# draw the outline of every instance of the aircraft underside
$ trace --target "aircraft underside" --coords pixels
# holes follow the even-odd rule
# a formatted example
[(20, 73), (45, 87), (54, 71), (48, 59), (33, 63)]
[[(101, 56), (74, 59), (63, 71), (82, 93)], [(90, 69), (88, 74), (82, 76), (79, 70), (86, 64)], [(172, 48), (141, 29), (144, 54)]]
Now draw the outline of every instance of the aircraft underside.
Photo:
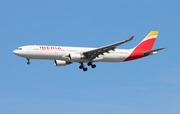
[(85, 66), (84, 62), (85, 63), (92, 68), (96, 68), (96, 64), (93, 63), (95, 62), (120, 62), (124, 61), (125, 58), (124, 58), (117, 56), (118, 57), (114, 56), (113, 55), (113, 60), (112, 57), (109, 56), (105, 57), (107, 56), (103, 56), (93, 59), (94, 60), (84, 59), (71, 59), (71, 60), (67, 57), (68, 58), (59, 57), (55, 55), (54, 56), (50, 55), (52, 56), (45, 55), (47, 56), (43, 55), (44, 56), (40, 55), (28, 55), (28, 57), (26, 56), (27, 57), (23, 57), (27, 59), (27, 64), (29, 65), (31, 63), (30, 60), (31, 59), (49, 60), (54, 60), (54, 65), (57, 66), (65, 66), (75, 62), (78, 63), (80, 63), (79, 69), (83, 69), (81, 70), (86, 71), (89, 69)]

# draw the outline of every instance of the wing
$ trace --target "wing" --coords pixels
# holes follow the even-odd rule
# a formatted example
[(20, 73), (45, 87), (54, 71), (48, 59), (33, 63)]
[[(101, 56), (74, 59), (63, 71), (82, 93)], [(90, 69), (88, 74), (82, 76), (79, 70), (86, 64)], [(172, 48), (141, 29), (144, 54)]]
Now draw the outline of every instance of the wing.
[(85, 58), (89, 59), (93, 59), (99, 56), (100, 55), (104, 55), (102, 54), (107, 53), (112, 50), (114, 51), (115, 48), (120, 45), (130, 41), (135, 37), (133, 36), (128, 39), (120, 42), (119, 42), (105, 46), (95, 49), (81, 53), (85, 56)]

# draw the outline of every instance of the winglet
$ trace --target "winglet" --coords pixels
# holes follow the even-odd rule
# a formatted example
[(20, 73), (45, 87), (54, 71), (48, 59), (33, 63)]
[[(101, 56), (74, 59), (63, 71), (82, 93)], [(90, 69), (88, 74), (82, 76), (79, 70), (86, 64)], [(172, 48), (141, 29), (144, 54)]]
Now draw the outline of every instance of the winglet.
[(134, 37), (133, 35), (132, 37), (131, 37), (128, 39), (126, 40), (128, 41), (132, 40)]

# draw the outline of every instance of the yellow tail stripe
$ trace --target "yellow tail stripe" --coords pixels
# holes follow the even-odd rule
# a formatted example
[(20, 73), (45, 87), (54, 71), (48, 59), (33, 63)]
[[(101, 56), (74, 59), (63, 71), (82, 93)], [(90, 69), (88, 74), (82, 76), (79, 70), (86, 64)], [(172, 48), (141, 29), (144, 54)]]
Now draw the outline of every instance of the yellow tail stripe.
[(151, 38), (153, 36), (157, 36), (158, 35), (158, 31), (152, 31), (144, 38), (146, 39)]

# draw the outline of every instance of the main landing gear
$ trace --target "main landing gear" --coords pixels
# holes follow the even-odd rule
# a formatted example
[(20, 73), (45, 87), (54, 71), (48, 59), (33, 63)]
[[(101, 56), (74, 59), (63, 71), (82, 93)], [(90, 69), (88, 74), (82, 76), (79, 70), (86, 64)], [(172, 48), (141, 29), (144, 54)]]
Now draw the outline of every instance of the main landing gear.
[(81, 64), (79, 67), (79, 69), (83, 69), (83, 71), (87, 71), (88, 70), (86, 67), (85, 68), (83, 63), (79, 63)]
[(28, 65), (32, 62), (29, 61), (31, 60), (27, 58), (27, 63)]
[[(88, 70), (84, 65), (83, 63), (80, 63), (79, 69), (83, 69), (83, 71), (87, 71)], [(97, 66), (94, 64), (91, 63), (93, 62), (88, 62), (87, 65), (93, 67), (91, 68), (95, 68)]]
[(88, 62), (87, 65), (93, 67), (91, 68), (95, 68), (97, 66), (94, 64), (91, 63), (93, 62)]

